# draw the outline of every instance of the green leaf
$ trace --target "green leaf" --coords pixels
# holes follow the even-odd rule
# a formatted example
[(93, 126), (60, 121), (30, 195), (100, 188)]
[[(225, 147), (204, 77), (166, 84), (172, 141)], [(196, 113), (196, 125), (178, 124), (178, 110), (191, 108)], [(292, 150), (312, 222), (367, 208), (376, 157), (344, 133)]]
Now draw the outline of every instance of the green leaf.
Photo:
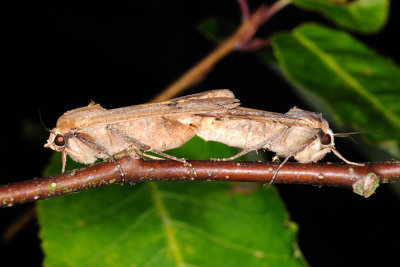
[[(391, 61), (384, 58), (346, 33), (341, 31), (332, 29), (315, 24), (305, 24), (288, 33), (280, 33), (274, 36), (273, 47), (280, 66), (285, 76), (304, 92), (313, 95), (315, 99), (324, 103), (333, 114), (339, 123), (349, 125), (356, 129), (376, 131), (389, 136), (396, 140), (400, 140), (400, 68)], [(398, 150), (398, 143), (392, 140), (389, 146), (388, 138), (377, 135), (368, 135), (369, 139), (381, 140), (381, 147), (386, 146), (387, 150), (393, 152)], [(397, 149), (393, 149), (393, 144), (397, 145)]]
[(204, 19), (197, 23), (197, 29), (200, 33), (204, 35), (205, 38), (212, 42), (219, 43), (223, 41), (232, 34), (235, 30), (237, 26), (231, 21), (228, 19), (226, 19), (218, 17), (210, 17), (205, 19)]
[[(191, 159), (202, 160), (208, 160), (211, 158), (225, 158), (230, 157), (238, 153), (239, 150), (236, 148), (230, 147), (218, 142), (210, 141), (205, 142), (204, 140), (196, 136), (195, 135), (188, 143), (181, 147), (174, 149), (168, 151), (168, 154), (175, 155), (179, 157)], [(262, 153), (258, 153), (250, 153), (244, 156), (238, 158), (238, 160), (263, 160)], [(190, 149), (187, 148), (190, 147)]]
[[(269, 185), (265, 186), (226, 183), (181, 181), (183, 182), (156, 182), (134, 185), (114, 185), (38, 202), (40, 235), (45, 256), (44, 266), (216, 266), (305, 266), (296, 245), (297, 226), (289, 221), (289, 217), (274, 187)], [(205, 142), (197, 137), (174, 153), (183, 152), (191, 159), (201, 151), (200, 158), (233, 155), (235, 151), (216, 142)], [(52, 161), (52, 171), (60, 171), (60, 159), (58, 154)]]
[(389, 8), (389, 0), (311, 0), (291, 0), (294, 4), (301, 8), (314, 11), (319, 12), (340, 26), (356, 31), (367, 33), (375, 32), (381, 29), (385, 24), (387, 20)]

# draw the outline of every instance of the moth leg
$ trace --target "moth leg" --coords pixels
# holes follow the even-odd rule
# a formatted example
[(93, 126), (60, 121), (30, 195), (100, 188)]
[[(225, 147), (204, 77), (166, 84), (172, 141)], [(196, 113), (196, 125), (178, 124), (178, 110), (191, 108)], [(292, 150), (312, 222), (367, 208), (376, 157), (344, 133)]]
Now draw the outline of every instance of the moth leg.
[(244, 149), (235, 155), (231, 157), (227, 158), (211, 158), (211, 160), (216, 161), (232, 161), (240, 157), (253, 151), (255, 151), (263, 147), (259, 145), (253, 147)]
[(181, 162), (185, 165), (191, 166), (192, 165), (185, 160), (187, 159), (181, 158), (180, 158), (164, 153), (160, 150), (156, 149), (150, 149), (145, 152), (151, 152), (168, 159), (177, 161)]
[(211, 160), (220, 161), (231, 161), (236, 159), (240, 157), (253, 151), (257, 151), (259, 149), (263, 148), (273, 141), (288, 129), (288, 127), (286, 127), (273, 136), (258, 144), (254, 146), (249, 148), (245, 148), (241, 151), (235, 155), (231, 157), (227, 158), (223, 158), (219, 159), (212, 158)]
[[(115, 134), (117, 134), (124, 138), (127, 142), (132, 144), (138, 148), (139, 149), (146, 152), (151, 152), (168, 159), (178, 161), (183, 163), (186, 165), (190, 165), (184, 158), (180, 158), (169, 155), (157, 149), (154, 149), (147, 145), (142, 143), (139, 141), (127, 135), (122, 131), (116, 128), (111, 125), (108, 125), (107, 128)], [(155, 156), (153, 156), (146, 154), (144, 154), (148, 157), (151, 158)]]
[(130, 149), (128, 148), (120, 152), (113, 154), (113, 158), (119, 158), (125, 156), (129, 156), (133, 157), (137, 159), (141, 159), (142, 158), (142, 154), (139, 150), (135, 149)]
[(62, 152), (62, 173), (66, 172), (65, 171), (67, 157), (64, 149)]
[(270, 182), (271, 185), (275, 180), (277, 175), (280, 170), (290, 158), (294, 156), (298, 153), (303, 150), (313, 142), (317, 137), (315, 136), (311, 138), (305, 143), (305, 144), (299, 147), (290, 153), (280, 164), (276, 170)]
[(107, 156), (117, 167), (122, 177), (125, 176), (125, 175), (121, 168), (120, 164), (116, 161), (112, 155), (110, 155), (104, 147), (94, 142), (90, 136), (86, 134), (77, 132), (75, 132), (74, 135), (76, 138), (89, 147), (93, 149), (101, 152)]
[(364, 166), (366, 165), (362, 163), (358, 163), (350, 161), (343, 157), (335, 148), (331, 148), (331, 150), (335, 155), (346, 163), (351, 165), (360, 166)]
[(159, 157), (146, 153), (143, 152), (142, 155), (145, 157), (155, 160), (165, 160), (165, 158)]

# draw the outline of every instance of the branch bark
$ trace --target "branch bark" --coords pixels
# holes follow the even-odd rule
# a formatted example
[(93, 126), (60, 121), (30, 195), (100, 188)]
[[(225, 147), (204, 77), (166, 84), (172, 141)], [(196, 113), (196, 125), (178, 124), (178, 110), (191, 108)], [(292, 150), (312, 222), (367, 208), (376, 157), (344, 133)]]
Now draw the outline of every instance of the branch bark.
[[(121, 177), (119, 170), (113, 162), (103, 162), (90, 166), (56, 175), (0, 186), (0, 207), (7, 207), (37, 200), (44, 199), (116, 183), (128, 183), (155, 181), (166, 181), (170, 180), (181, 181), (214, 181), (237, 182), (252, 182), (269, 183), (279, 163), (271, 162), (236, 162), (190, 161), (191, 167), (176, 161), (146, 161), (126, 156), (117, 160), (126, 176)], [(363, 166), (353, 166), (345, 164), (314, 164), (288, 163), (284, 165), (277, 175), (275, 183), (305, 184), (323, 186), (336, 186), (350, 189), (361, 196), (368, 197), (373, 194), (380, 183), (400, 181), (400, 162), (378, 162), (376, 163), (368, 163)]]

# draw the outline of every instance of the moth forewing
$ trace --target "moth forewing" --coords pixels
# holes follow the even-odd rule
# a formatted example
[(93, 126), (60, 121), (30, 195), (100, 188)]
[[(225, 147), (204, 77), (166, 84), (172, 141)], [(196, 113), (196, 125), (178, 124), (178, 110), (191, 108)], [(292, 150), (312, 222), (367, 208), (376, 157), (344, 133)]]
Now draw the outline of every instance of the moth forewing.
[(207, 112), (214, 112), (218, 113), (239, 105), (239, 100), (235, 98), (232, 92), (227, 89), (221, 89), (219, 90), (213, 90), (172, 99), (167, 101), (144, 104), (125, 107), (107, 110), (99, 105), (92, 102), (87, 106), (68, 111), (61, 116), (57, 122), (56, 128), (66, 129), (65, 130), (82, 128), (92, 126), (113, 124), (119, 122), (130, 121), (134, 119), (140, 119), (152, 117), (186, 115), (195, 113), (199, 114)]
[[(227, 117), (234, 119), (241, 119), (258, 121), (268, 123), (278, 124), (282, 124), (290, 126), (296, 126), (303, 127), (320, 129), (327, 126), (321, 124), (323, 120), (321, 115), (316, 113), (303, 110), (296, 107), (292, 108), (288, 112), (283, 114), (281, 113), (272, 112), (253, 109), (242, 107), (236, 107), (228, 111)], [(214, 117), (218, 116), (218, 114), (215, 115)]]
[[(63, 171), (65, 167), (65, 155), (69, 155), (73, 160), (87, 164), (92, 163), (98, 159), (105, 159), (128, 148), (153, 152), (162, 156), (167, 156), (162, 151), (178, 147), (182, 145), (195, 135), (199, 123), (193, 119), (185, 120), (185, 118), (200, 114), (210, 112), (221, 115), (240, 103), (228, 89), (221, 90), (214, 90), (192, 95), (177, 98), (167, 101), (107, 110), (97, 104), (91, 103), (85, 107), (75, 109), (67, 112), (58, 119), (56, 127), (51, 130), (50, 136), (45, 146), (52, 149), (63, 153)], [(178, 159), (170, 155), (170, 159)]]

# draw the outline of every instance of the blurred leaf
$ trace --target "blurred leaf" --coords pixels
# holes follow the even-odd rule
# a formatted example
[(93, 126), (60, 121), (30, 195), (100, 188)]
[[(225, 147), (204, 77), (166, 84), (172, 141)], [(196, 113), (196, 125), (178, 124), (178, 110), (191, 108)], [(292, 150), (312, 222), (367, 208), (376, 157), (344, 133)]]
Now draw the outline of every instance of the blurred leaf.
[(22, 138), (27, 142), (32, 143), (43, 142), (48, 136), (48, 132), (46, 132), (45, 128), (37, 122), (34, 121), (29, 118), (24, 118), (22, 119), (21, 132)]
[(235, 30), (237, 26), (231, 21), (230, 20), (218, 17), (210, 17), (205, 19), (204, 19), (197, 23), (197, 30), (202, 34), (210, 41), (212, 42), (219, 43), (223, 41), (232, 34)]
[[(179, 157), (200, 160), (208, 160), (211, 158), (224, 158), (229, 157), (234, 155), (238, 152), (237, 148), (230, 147), (218, 142), (210, 141), (206, 142), (202, 139), (196, 136), (183, 146), (175, 149), (169, 150), (168, 153), (169, 154), (175, 155)], [(243, 159), (244, 157), (239, 158)]]
[[(273, 42), (273, 47), (279, 63), (286, 77), (305, 92), (312, 95), (326, 105), (339, 123), (349, 125), (356, 129), (367, 130), (372, 130), (389, 136), (395, 140), (400, 140), (400, 68), (391, 61), (384, 58), (346, 33), (341, 31), (332, 29), (315, 24), (305, 24), (288, 33), (280, 33), (275, 36)], [(380, 145), (390, 152), (398, 151), (398, 143), (394, 141), (388, 142), (388, 138), (377, 135), (368, 135), (370, 140), (381, 141)], [(395, 144), (397, 149), (389, 146)]]
[[(79, 193), (38, 202), (39, 220), (41, 228), (40, 235), (45, 256), (44, 266), (173, 266), (305, 266), (295, 245), (297, 226), (291, 222), (274, 187), (268, 186), (244, 187), (245, 184), (182, 181), (182, 182), (157, 182), (135, 185), (115, 185), (89, 190)], [(198, 159), (233, 155), (235, 150), (215, 142), (204, 142), (199, 138), (195, 138), (182, 148), (173, 151), (175, 155)], [(60, 158), (57, 152), (46, 172), (60, 172)], [(68, 168), (73, 166), (68, 162)]]
[(389, 9), (389, 0), (292, 0), (293, 3), (299, 7), (309, 10), (319, 12), (340, 26), (356, 31), (367, 33), (375, 32), (381, 29), (385, 24), (387, 20)]

